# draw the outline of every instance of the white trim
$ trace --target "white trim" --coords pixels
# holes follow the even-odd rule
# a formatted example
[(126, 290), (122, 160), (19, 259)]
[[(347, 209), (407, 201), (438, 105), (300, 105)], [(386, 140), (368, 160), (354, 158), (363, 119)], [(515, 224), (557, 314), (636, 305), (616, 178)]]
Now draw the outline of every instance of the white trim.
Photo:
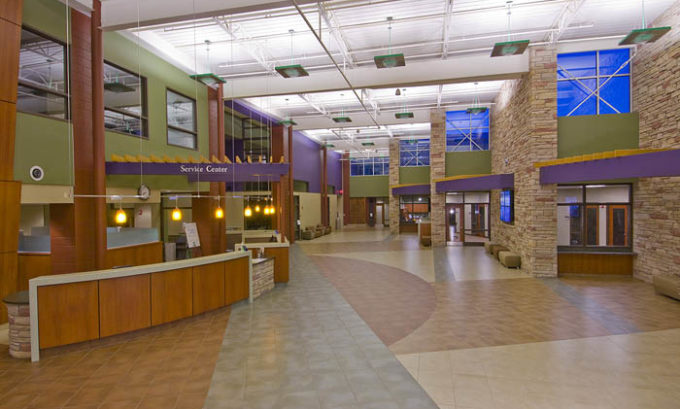
[(242, 251), (233, 252), (197, 258), (145, 265), (125, 268), (46, 276), (39, 277), (29, 280), (30, 331), (31, 335), (31, 362), (39, 362), (40, 355), (38, 317), (38, 304), (37, 287), (47, 286), (118, 278), (173, 270), (204, 265), (241, 258), (247, 256), (251, 262), (251, 253)]

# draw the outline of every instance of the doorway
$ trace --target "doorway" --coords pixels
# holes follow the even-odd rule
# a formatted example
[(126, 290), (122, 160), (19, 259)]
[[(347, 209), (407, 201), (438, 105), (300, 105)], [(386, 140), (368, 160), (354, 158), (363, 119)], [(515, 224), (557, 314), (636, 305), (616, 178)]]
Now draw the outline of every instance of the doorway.
[(447, 204), (445, 216), (446, 218), (446, 240), (450, 243), (463, 243), (465, 239), (465, 232), (464, 217), (462, 217), (464, 208), (462, 204)]
[(586, 208), (586, 216), (585, 220), (586, 228), (586, 245), (599, 245), (599, 205), (588, 205)]
[(608, 245), (613, 246), (628, 246), (628, 235), (627, 235), (629, 219), (628, 214), (628, 205), (609, 205), (609, 222)]
[(384, 208), (384, 203), (377, 203), (376, 206), (376, 220), (378, 224), (382, 227), (385, 223)]

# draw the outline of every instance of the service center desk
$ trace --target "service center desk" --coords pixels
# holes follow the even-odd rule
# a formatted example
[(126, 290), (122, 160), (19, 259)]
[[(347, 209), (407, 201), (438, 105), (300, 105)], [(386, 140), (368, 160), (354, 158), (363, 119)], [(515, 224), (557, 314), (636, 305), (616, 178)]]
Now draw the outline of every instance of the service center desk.
[(31, 336), (31, 361), (38, 361), (40, 349), (48, 348), (97, 339), (159, 325), (206, 312), (249, 298), (251, 277), (251, 253), (239, 251), (197, 258), (124, 268), (78, 273), (37, 277), (29, 281), (30, 322)]
[[(241, 251), (244, 247), (252, 252), (253, 257), (265, 257), (274, 259), (274, 279), (275, 283), (287, 283), (289, 280), (289, 254), (290, 244), (285, 238), (283, 242), (261, 242), (241, 243), (235, 244), (235, 251)], [(264, 253), (260, 255), (261, 251)]]

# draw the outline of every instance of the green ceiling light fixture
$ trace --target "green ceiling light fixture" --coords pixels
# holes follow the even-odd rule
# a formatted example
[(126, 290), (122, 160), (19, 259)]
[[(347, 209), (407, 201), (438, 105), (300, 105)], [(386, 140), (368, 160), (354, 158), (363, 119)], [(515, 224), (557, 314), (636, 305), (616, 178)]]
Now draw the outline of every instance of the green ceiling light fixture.
[(491, 53), (491, 57), (500, 57), (516, 55), (520, 55), (524, 53), (529, 46), (530, 40), (519, 40), (513, 41), (511, 38), (511, 6), (513, 2), (511, 0), (506, 2), (507, 13), (508, 19), (507, 18), (508, 34), (507, 41), (496, 43), (493, 48)]
[(405, 66), (405, 58), (403, 53), (392, 53), (391, 46), (391, 41), (392, 23), (393, 17), (387, 17), (389, 38), (388, 39), (388, 55), (383, 55), (375, 56), (374, 59), (377, 68), (381, 69), (384, 68), (388, 68), (401, 67)]
[[(395, 113), (395, 118), (398, 119), (407, 119), (414, 118), (414, 116), (413, 112), (409, 112), (407, 109), (407, 99), (406, 90), (404, 87), (403, 92), (404, 103), (403, 106), (403, 110), (400, 112)], [(402, 96), (402, 93), (397, 94)]]
[(335, 145), (330, 143), (325, 143), (323, 146), (327, 148), (335, 148)]
[(289, 118), (287, 119), (285, 119), (278, 122), (279, 125), (290, 126), (297, 125), (297, 124), (293, 119)]
[(467, 114), (478, 114), (486, 112), (488, 109), (488, 107), (483, 106), (479, 103), (479, 99), (477, 89), (478, 83), (476, 82), (474, 83), (475, 87), (475, 97), (474, 95), (472, 106), (466, 109)]
[(373, 142), (362, 142), (361, 145), (364, 146), (375, 146), (375, 143)]
[(291, 55), (290, 60), (290, 64), (282, 66), (276, 66), (275, 69), (282, 77), (287, 78), (296, 78), (309, 76), (309, 74), (303, 66), (299, 64), (294, 64), (294, 55), (293, 40), (294, 30), (290, 28), (289, 32), (290, 36), (290, 51)]
[(618, 45), (638, 45), (650, 43), (657, 41), (661, 37), (670, 31), (671, 27), (667, 26), (659, 27), (652, 27), (648, 28), (646, 25), (646, 17), (644, 0), (642, 0), (642, 28), (632, 30)]
[(336, 117), (333, 117), (332, 120), (336, 123), (351, 123), (352, 121), (350, 117), (345, 115), (344, 110), (344, 94), (342, 93), (341, 92), (340, 96), (343, 101), (343, 103), (341, 103), (341, 112), (340, 116)]
[[(190, 75), (190, 79), (191, 78), (204, 84), (210, 87), (213, 87), (227, 82), (223, 78), (213, 73), (204, 73), (202, 74), (198, 74)], [(208, 69), (211, 69), (210, 58), (210, 47), (211, 41), (207, 39), (204, 42), (206, 45), (207, 65)]]
[(112, 81), (114, 82), (105, 82), (104, 85), (104, 89), (115, 93), (122, 93), (133, 92), (136, 90), (135, 89), (123, 83), (116, 81)]

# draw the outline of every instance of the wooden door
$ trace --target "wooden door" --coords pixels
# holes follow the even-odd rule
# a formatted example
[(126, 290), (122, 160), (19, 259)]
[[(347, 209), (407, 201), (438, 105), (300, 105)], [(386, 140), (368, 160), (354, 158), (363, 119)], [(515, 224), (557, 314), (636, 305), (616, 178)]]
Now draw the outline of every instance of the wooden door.
[(609, 205), (608, 210), (609, 223), (608, 230), (608, 245), (613, 246), (629, 246), (629, 239), (628, 234), (629, 228), (628, 205)]
[(585, 226), (586, 232), (585, 236), (586, 241), (586, 245), (599, 245), (599, 205), (587, 205), (586, 210)]

